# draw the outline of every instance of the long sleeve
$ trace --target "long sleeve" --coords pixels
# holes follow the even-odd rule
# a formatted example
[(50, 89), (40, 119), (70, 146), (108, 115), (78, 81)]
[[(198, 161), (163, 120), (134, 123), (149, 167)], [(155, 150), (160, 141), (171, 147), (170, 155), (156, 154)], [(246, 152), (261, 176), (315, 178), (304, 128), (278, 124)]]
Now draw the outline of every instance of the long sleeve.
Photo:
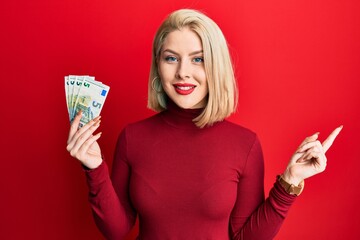
[(210, 127), (201, 129), (195, 126), (192, 121), (196, 112), (170, 109), (142, 121), (127, 126), (121, 133), (116, 147), (111, 176), (105, 163), (101, 164), (97, 169), (86, 172), (90, 193), (89, 198), (97, 225), (107, 239), (119, 240), (124, 238), (135, 223), (137, 215), (139, 216), (139, 232), (138, 239), (156, 240), (161, 239), (232, 239), (259, 240), (272, 239), (278, 231), (295, 197), (287, 194), (283, 188), (276, 183), (268, 198), (264, 200), (264, 165), (261, 147), (255, 133), (245, 128), (226, 121), (220, 122)]
[(264, 187), (263, 183), (264, 179), (264, 167), (262, 150), (258, 139), (256, 138), (247, 158), (246, 164), (239, 180), (236, 204), (231, 214), (230, 225), (230, 234), (232, 239), (263, 240), (273, 239), (279, 230), (289, 209), (296, 197), (288, 194), (280, 185), (277, 181), (271, 190), (268, 197), (264, 202)]
[(110, 178), (108, 167), (104, 161), (99, 167), (93, 170), (89, 170), (85, 171), (89, 188), (89, 200), (93, 213), (96, 225), (107, 239), (123, 239), (130, 230), (134, 224), (136, 219), (136, 213), (130, 204), (128, 186), (129, 186), (130, 168), (126, 160), (126, 140), (125, 131), (123, 131), (120, 136), (117, 143), (115, 156), (113, 164), (113, 168), (112, 177)]

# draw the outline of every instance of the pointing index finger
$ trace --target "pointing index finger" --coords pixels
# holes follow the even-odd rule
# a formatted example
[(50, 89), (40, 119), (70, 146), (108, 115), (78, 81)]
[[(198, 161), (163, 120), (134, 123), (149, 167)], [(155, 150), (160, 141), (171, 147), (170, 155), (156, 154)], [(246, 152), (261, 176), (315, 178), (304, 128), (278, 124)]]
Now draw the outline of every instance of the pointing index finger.
[(338, 134), (339, 134), (343, 127), (344, 126), (339, 126), (341, 127), (336, 128), (328, 137), (322, 144), (323, 145), (324, 153), (330, 148)]

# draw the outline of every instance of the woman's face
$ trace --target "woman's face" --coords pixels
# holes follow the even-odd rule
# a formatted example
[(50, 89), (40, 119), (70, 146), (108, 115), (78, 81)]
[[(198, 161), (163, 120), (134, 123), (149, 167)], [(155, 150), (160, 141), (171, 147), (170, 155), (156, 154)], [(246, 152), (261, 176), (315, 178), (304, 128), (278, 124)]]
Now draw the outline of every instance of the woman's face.
[(163, 44), (158, 62), (160, 76), (162, 85), (165, 92), (170, 99), (180, 107), (186, 109), (202, 108), (206, 106), (208, 91), (208, 86), (205, 71), (202, 45), (201, 40), (197, 34), (188, 28), (182, 28), (184, 29), (174, 31), (168, 34)]

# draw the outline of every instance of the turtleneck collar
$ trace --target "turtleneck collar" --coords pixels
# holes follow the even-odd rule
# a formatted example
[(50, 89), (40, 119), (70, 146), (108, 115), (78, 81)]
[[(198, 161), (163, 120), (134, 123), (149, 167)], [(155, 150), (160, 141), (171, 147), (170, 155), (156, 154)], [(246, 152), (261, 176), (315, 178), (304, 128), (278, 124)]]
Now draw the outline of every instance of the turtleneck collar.
[(174, 103), (173, 101), (169, 100), (168, 101), (166, 110), (162, 112), (162, 116), (163, 120), (173, 127), (185, 129), (201, 129), (197, 127), (193, 121), (193, 119), (200, 115), (204, 108), (194, 109), (185, 109), (181, 108)]

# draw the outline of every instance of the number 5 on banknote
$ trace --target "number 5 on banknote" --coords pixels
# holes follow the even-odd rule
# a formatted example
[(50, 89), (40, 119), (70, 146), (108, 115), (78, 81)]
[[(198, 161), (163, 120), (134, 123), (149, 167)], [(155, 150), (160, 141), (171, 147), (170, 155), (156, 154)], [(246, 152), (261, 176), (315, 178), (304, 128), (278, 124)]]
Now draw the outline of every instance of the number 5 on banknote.
[(88, 76), (79, 76), (71, 75), (65, 77), (65, 90), (68, 110), (70, 122), (73, 120), (77, 112), (81, 110), (83, 114), (80, 123), (80, 128), (92, 119), (99, 116), (109, 91), (110, 87), (98, 81), (96, 81), (94, 77)]

